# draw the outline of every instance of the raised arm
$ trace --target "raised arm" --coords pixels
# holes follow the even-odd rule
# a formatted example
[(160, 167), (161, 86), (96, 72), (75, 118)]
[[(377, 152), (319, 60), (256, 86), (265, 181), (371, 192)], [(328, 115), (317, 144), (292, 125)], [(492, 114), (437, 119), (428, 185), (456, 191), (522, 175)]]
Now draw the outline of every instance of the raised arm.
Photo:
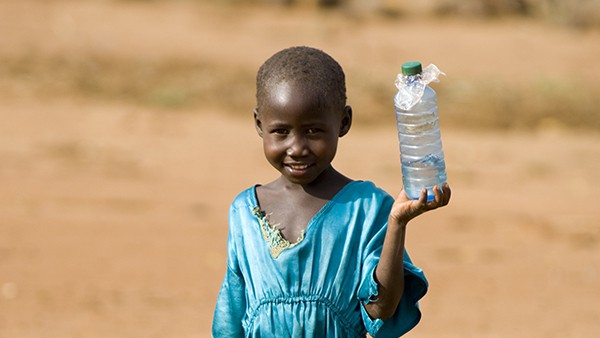
[(387, 319), (393, 316), (403, 294), (404, 288), (404, 253), (406, 226), (410, 220), (428, 211), (447, 205), (451, 196), (451, 190), (448, 184), (444, 183), (441, 191), (437, 185), (434, 189), (434, 199), (427, 203), (427, 189), (422, 190), (419, 200), (410, 200), (403, 191), (399, 194), (392, 207), (390, 214), (385, 238), (380, 259), (376, 269), (375, 275), (378, 285), (378, 296), (376, 301), (365, 304), (365, 309), (371, 318)]

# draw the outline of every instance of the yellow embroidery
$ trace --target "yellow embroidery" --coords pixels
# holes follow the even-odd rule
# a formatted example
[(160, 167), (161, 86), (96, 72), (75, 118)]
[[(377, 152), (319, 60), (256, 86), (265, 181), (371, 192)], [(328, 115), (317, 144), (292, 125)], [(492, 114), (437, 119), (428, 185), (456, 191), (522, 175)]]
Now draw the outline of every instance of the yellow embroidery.
[(298, 239), (295, 243), (291, 243), (283, 237), (279, 228), (270, 225), (268, 220), (268, 216), (263, 213), (260, 209), (261, 208), (257, 206), (252, 209), (253, 213), (257, 218), (259, 222), (262, 235), (264, 239), (267, 243), (269, 247), (271, 256), (275, 259), (286, 249), (291, 248), (295, 246), (301, 242), (304, 238), (304, 230), (300, 235)]

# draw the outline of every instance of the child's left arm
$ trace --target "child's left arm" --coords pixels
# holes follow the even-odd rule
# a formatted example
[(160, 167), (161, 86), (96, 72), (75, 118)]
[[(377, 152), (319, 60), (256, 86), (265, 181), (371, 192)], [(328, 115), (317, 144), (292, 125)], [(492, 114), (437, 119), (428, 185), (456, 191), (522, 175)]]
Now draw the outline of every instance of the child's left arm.
[(427, 191), (423, 188), (419, 200), (410, 200), (402, 190), (392, 206), (388, 221), (388, 225), (380, 259), (376, 269), (375, 275), (378, 285), (378, 296), (376, 301), (365, 304), (365, 309), (372, 318), (388, 319), (394, 315), (404, 291), (404, 250), (406, 226), (410, 220), (426, 212), (447, 205), (450, 199), (451, 191), (448, 184), (444, 183), (441, 190), (438, 186), (434, 187), (434, 200), (427, 202)]

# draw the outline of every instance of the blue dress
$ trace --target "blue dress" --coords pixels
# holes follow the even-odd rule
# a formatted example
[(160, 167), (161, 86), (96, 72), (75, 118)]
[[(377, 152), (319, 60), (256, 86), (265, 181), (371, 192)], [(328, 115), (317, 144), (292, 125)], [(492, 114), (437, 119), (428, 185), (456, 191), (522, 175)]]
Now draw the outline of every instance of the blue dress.
[(422, 317), (417, 302), (426, 293), (428, 284), (422, 271), (413, 264), (405, 251), (404, 260), (405, 289), (399, 305), (393, 317), (387, 320), (371, 319), (362, 305), (375, 300), (378, 292), (374, 274), (380, 256), (393, 198), (369, 181), (353, 181), (340, 190), (310, 221), (302, 238), (295, 244), (288, 243), (276, 229), (269, 225), (268, 218), (261, 212), (256, 195), (256, 188), (252, 187), (240, 193), (232, 203), (229, 215), (228, 253), (226, 274), (219, 294), (214, 315), (212, 333), (214, 337), (365, 337), (367, 332), (374, 337), (398, 337), (412, 329)]

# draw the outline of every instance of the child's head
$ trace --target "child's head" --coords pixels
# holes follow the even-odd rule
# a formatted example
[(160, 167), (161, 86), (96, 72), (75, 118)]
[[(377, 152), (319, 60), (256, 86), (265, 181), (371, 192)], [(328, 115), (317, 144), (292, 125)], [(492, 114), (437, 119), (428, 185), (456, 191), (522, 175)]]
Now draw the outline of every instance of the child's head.
[(278, 52), (269, 58), (260, 68), (257, 75), (256, 86), (257, 109), (260, 110), (263, 103), (275, 86), (284, 82), (295, 82), (313, 90), (321, 95), (324, 104), (329, 104), (341, 110), (346, 106), (346, 95), (345, 76), (342, 68), (332, 57), (320, 50), (314, 48), (301, 46), (302, 47), (291, 47)]
[(254, 114), (257, 131), (262, 138), (265, 154), (270, 164), (281, 173), (282, 177), (293, 183), (302, 184), (309, 184), (329, 170), (337, 149), (338, 138), (346, 134), (350, 127), (352, 119), (351, 109), (346, 103), (345, 77), (342, 69), (336, 61), (324, 52), (310, 47), (293, 47), (281, 51), (272, 56), (260, 67), (257, 77), (257, 106)]

